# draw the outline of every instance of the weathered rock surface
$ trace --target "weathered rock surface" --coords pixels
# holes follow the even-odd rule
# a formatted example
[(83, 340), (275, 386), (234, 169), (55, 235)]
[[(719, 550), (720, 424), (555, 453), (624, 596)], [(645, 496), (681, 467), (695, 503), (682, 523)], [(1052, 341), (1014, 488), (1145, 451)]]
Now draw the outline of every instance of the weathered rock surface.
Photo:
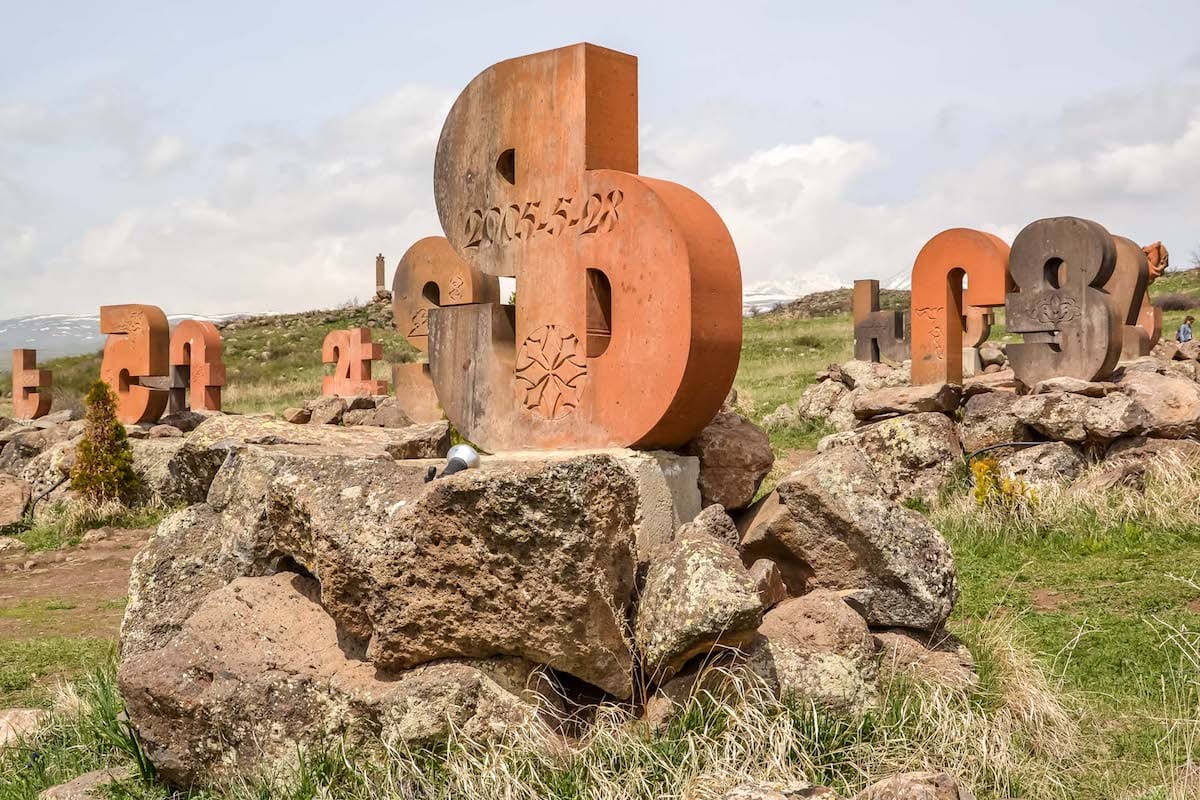
[(151, 438), (130, 441), (134, 457), (134, 469), (142, 479), (145, 493), (144, 501), (158, 500), (168, 506), (188, 505), (203, 501), (213, 480), (225, 457), (224, 449), (195, 447), (183, 438)]
[(875, 644), (865, 621), (834, 592), (817, 590), (802, 597), (790, 599), (766, 614), (749, 652), (747, 666), (782, 697), (790, 696), (826, 708), (853, 713), (860, 713), (875, 702), (877, 669), (875, 655)]
[(1132, 432), (1153, 437), (1179, 439), (1200, 434), (1200, 384), (1180, 376), (1136, 372), (1127, 374), (1119, 380), (1121, 390), (1135, 401), (1141, 410), (1139, 423)]
[(828, 419), (837, 430), (848, 430), (854, 426), (855, 422), (851, 409), (847, 409), (846, 419), (833, 419), (838, 410), (842, 408), (842, 402), (851, 392), (841, 381), (826, 380), (809, 384), (795, 404), (782, 406), (764, 418), (763, 423), (769, 428), (795, 426), (808, 419)]
[(38, 800), (96, 800), (109, 796), (104, 792), (104, 787), (128, 777), (117, 770), (107, 769), (102, 769), (85, 773), (68, 782), (49, 788), (39, 793)]
[(682, 451), (699, 458), (699, 481), (703, 505), (718, 504), (730, 510), (744, 508), (751, 503), (759, 486), (775, 462), (766, 431), (738, 414), (722, 410)]
[(23, 708), (10, 708), (0, 710), (0, 749), (12, 744), (18, 740), (32, 735), (37, 732), (48, 719), (49, 715), (45, 709)]
[(840, 448), (850, 448), (860, 451), (876, 471), (881, 485), (890, 497), (901, 500), (914, 497), (933, 500), (953, 476), (962, 456), (962, 447), (955, 424), (947, 415), (937, 413), (917, 413), (869, 424), (854, 430), (825, 437), (817, 447), (821, 453)]
[(1200, 442), (1185, 439), (1181, 440), (1158, 439), (1146, 437), (1128, 437), (1113, 442), (1105, 452), (1104, 460), (1107, 465), (1115, 465), (1126, 462), (1148, 463), (1155, 460), (1178, 459), (1184, 462), (1200, 460)]
[(1089, 397), (1103, 397), (1117, 390), (1117, 385), (1111, 382), (1087, 381), (1078, 378), (1067, 376), (1061, 376), (1038, 382), (1032, 389), (1032, 394), (1043, 394), (1053, 392), (1059, 392), (1082, 395)]
[(809, 800), (838, 800), (838, 795), (831, 789), (799, 780), (783, 782), (757, 782), (744, 784), (730, 790), (721, 796), (720, 800)]
[(1140, 412), (1132, 398), (1122, 393), (1113, 393), (1097, 399), (1078, 394), (1062, 392), (1050, 392), (1021, 397), (1012, 405), (1012, 412), (1021, 422), (1052, 440), (1074, 442), (1106, 442), (1136, 432), (1140, 424), (1139, 420)]
[(745, 570), (735, 548), (705, 532), (707, 518), (716, 513), (726, 516), (717, 506), (709, 506), (697, 520), (684, 526), (673, 541), (660, 546), (651, 556), (638, 606), (635, 638), (646, 674), (659, 682), (669, 679), (690, 659), (718, 647), (739, 647), (752, 639), (762, 617), (763, 608), (756, 583)]
[(960, 640), (946, 632), (921, 633), (900, 628), (874, 630), (873, 635), (880, 654), (881, 671), (886, 675), (909, 677), (921, 682), (964, 690), (975, 688), (979, 681), (972, 654)]
[(915, 772), (899, 775), (877, 782), (856, 796), (853, 800), (975, 800), (975, 795), (964, 787), (960, 787), (953, 777), (945, 773)]
[(309, 412), (309, 420), (308, 424), (315, 425), (327, 424), (332, 425), (340, 424), (347, 409), (346, 401), (339, 397), (323, 397), (306, 403), (306, 407)]
[(931, 384), (914, 386), (877, 389), (863, 392), (856, 397), (853, 404), (853, 415), (859, 419), (868, 419), (873, 417), (891, 414), (910, 414), (926, 412), (936, 412), (947, 413), (957, 410), (961, 397), (961, 387), (950, 384)]
[(399, 673), (390, 673), (362, 660), (321, 605), (321, 588), (315, 580), (288, 572), (269, 576), (239, 578), (206, 597), (167, 645), (126, 658), (118, 675), (129, 715), (161, 776), (174, 785), (189, 785), (238, 776), (248, 776), (295, 759), (298, 746), (311, 747), (335, 740), (359, 745), (378, 735), (387, 743), (418, 743), (447, 736), (452, 728), (475, 739), (501, 734), (512, 725), (527, 724), (535, 718), (537, 698), (528, 688), (534, 675), (534, 666), (515, 658), (440, 661)]
[(1015, 394), (1004, 392), (987, 392), (972, 396), (967, 400), (959, 427), (963, 446), (968, 454), (989, 446), (1006, 442), (1028, 441), (1032, 435), (1030, 429), (1011, 411), (1018, 398)]
[(804, 464), (740, 519), (742, 563), (751, 564), (764, 557), (777, 563), (791, 596), (801, 595), (813, 589), (865, 590), (863, 606), (867, 620), (873, 625), (938, 630), (952, 610), (957, 594), (953, 558), (945, 541), (920, 513), (906, 509), (894, 501), (880, 482), (876, 469), (857, 448), (844, 447), (828, 451)]
[(1011, 453), (997, 457), (1000, 474), (1007, 479), (1022, 481), (1027, 487), (1036, 488), (1055, 483), (1063, 483), (1075, 480), (1086, 468), (1087, 463), (1079, 447), (1062, 442), (1050, 442), (1017, 450)]
[(768, 610), (788, 598), (788, 590), (778, 566), (772, 561), (768, 559), (758, 559), (750, 566), (749, 571), (750, 578), (754, 581), (764, 610)]
[[(637, 483), (612, 455), (581, 455), (548, 461), (484, 462), (484, 466), (424, 484), (425, 463), (296, 445), (247, 446), (231, 451), (211, 488), (207, 504), (193, 506), (166, 519), (134, 564), (121, 644), (125, 659), (166, 645), (206, 595), (239, 576), (268, 574), (282, 565), (295, 564), (320, 581), (322, 603), (335, 620), (344, 639), (362, 643), (368, 657), (379, 669), (400, 670), (442, 658), (509, 655), (552, 666), (622, 697), (630, 696), (631, 649), (624, 632), (635, 575)], [(386, 436), (388, 429), (363, 429)]]
[(851, 360), (838, 365), (831, 365), (826, 374), (829, 379), (841, 381), (848, 389), (861, 389), (868, 391), (889, 387), (900, 387), (909, 385), (911, 375), (909, 369), (904, 367), (897, 368), (885, 363)]
[(182, 430), (171, 425), (163, 424), (162, 423), (151, 426), (148, 432), (148, 438), (152, 439), (171, 438), (181, 438), (185, 434)]
[(247, 444), (269, 446), (298, 446), (315, 451), (323, 449), (353, 457), (394, 457), (393, 452), (404, 458), (443, 458), (448, 450), (449, 441), (445, 422), (399, 429), (368, 427), (346, 428), (334, 425), (294, 425), (267, 415), (223, 415), (209, 419), (198, 427), (186, 440), (191, 448), (227, 450), (231, 447)]
[(31, 486), (24, 480), (16, 476), (0, 473), (0, 529), (21, 522), (26, 507), (31, 497)]
[(21, 425), (10, 429), (0, 435), (0, 441), (7, 437), (7, 442), (0, 447), (0, 472), (19, 473), (34, 457), (56, 444), (68, 440), (72, 435), (70, 425), (61, 425), (45, 428), (30, 427)]
[[(394, 431), (395, 439), (385, 446), (386, 452), (396, 460), (439, 458), (447, 453), (451, 445), (449, 423), (443, 420), (431, 423), (388, 429)], [(368, 426), (382, 428), (387, 426)]]
[(287, 422), (293, 424), (307, 424), (311, 419), (311, 410), (307, 408), (290, 407), (285, 409), (282, 413), (282, 418)]

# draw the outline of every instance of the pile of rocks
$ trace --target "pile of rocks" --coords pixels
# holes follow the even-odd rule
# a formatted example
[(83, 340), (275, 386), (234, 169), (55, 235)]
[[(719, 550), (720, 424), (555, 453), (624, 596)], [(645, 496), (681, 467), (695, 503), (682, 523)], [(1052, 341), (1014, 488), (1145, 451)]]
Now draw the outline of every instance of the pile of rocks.
[(941, 631), (956, 595), (953, 563), (945, 543), (924, 518), (900, 505), (888, 474), (865, 447), (843, 446), (818, 455), (745, 511), (773, 460), (763, 431), (727, 409), (683, 452), (510, 453), (485, 456), (482, 467), (425, 483), (430, 456), (444, 454), (442, 439), (423, 453), (396, 443), (428, 425), (405, 428), (297, 424), (257, 416), (208, 419), (185, 439), (188, 450), (221, 454), (204, 498), (167, 518), (135, 562), (122, 634), (119, 678), (130, 718), (162, 775), (175, 784), (205, 783), (293, 760), (299, 747), (329, 741), (419, 743), (441, 740), (453, 730), (478, 738), (499, 735), (517, 725), (535, 725), (549, 737), (601, 701), (623, 703), (657, 726), (670, 718), (714, 661), (736, 663), (776, 692), (844, 711), (860, 712), (875, 703), (881, 670), (916, 669), (962, 687), (973, 681), (969, 654)]
[(392, 428), (404, 428), (414, 424), (404, 411), (395, 397), (385, 395), (342, 398), (338, 396), (321, 396), (305, 403), (302, 407), (285, 409), (282, 416), (286, 421), (294, 424), (362, 426)]
[(1150, 356), (1122, 363), (1107, 382), (1089, 382), (1064, 378), (1045, 381), (1033, 387), (1020, 386), (1010, 369), (1000, 368), (965, 380), (963, 386), (944, 385), (910, 386), (907, 367), (855, 361), (829, 367), (795, 404), (780, 407), (766, 418), (767, 425), (787, 426), (811, 419), (825, 420), (838, 432), (821, 441), (820, 452), (849, 444), (875, 452), (876, 457), (896, 465), (882, 476), (900, 496), (929, 498), (941, 487), (963, 455), (1010, 442), (1036, 443), (1022, 448), (1001, 448), (994, 452), (1003, 473), (1032, 485), (1075, 479), (1088, 465), (1102, 460), (1113, 467), (1112, 481), (1143, 475), (1147, 461), (1168, 452), (1189, 460), (1200, 455), (1200, 362), (1182, 357), (1180, 349), (1159, 347), (1171, 359)]

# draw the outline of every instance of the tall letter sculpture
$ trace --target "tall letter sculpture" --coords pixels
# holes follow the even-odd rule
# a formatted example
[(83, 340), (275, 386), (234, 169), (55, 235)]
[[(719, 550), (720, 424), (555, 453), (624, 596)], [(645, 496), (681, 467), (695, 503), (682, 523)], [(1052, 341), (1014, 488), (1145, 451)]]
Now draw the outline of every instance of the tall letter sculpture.
[(167, 378), (169, 362), (169, 325), (161, 309), (150, 305), (131, 304), (100, 307), (100, 331), (108, 335), (103, 354), (100, 375), (118, 397), (117, 418), (124, 423), (152, 422), (160, 417), (167, 404), (168, 394), (166, 389), (140, 384), (142, 378)]
[(638, 176), (637, 62), (634, 57), (584, 43), (498, 63), (477, 76), (458, 97), (446, 120), (436, 152), (434, 189), (438, 214), (450, 247), (434, 270), (438, 275), (475, 274), (517, 278), (516, 308), (484, 301), (428, 309), (430, 372), (445, 413), (465, 437), (487, 449), (619, 446), (676, 447), (691, 439), (718, 411), (736, 373), (741, 340), (740, 267), (731, 237), (719, 216), (699, 195), (677, 184)]
[(345, 330), (334, 330), (327, 335), (323, 343), (322, 358), (325, 363), (335, 363), (334, 374), (323, 378), (323, 394), (347, 397), (359, 395), (381, 395), (387, 393), (387, 381), (372, 379), (372, 361), (382, 358), (382, 346), (371, 342), (370, 328), (360, 328)]
[(170, 353), (171, 375), (169, 402), (169, 413), (179, 413), (189, 408), (193, 411), (221, 411), (221, 388), (226, 382), (225, 366), (222, 362), (222, 340), (219, 332), (214, 324), (208, 321), (184, 320), (177, 325), (170, 337)]
[[(414, 348), (423, 353), (428, 352), (428, 314), (431, 308), (470, 304), (494, 304), (500, 302), (498, 279), (459, 259), (445, 237), (428, 237), (413, 244), (400, 260), (395, 272), (392, 287), (392, 304), (394, 325)], [(432, 381), (428, 363), (393, 364), (392, 374), (396, 395), (406, 414), (416, 422), (431, 422), (442, 418), (442, 413)]]
[(879, 303), (879, 280), (855, 280), (852, 298), (855, 343), (853, 356), (858, 360), (878, 362), (882, 359), (899, 362), (908, 358), (909, 344), (905, 329), (904, 313), (900, 311), (881, 311)]
[(1149, 352), (1149, 333), (1136, 325), (1145, 299), (1149, 270), (1146, 254), (1136, 243), (1124, 237), (1113, 236), (1116, 255), (1113, 272), (1104, 287), (1116, 311), (1121, 326), (1116, 335), (1122, 344), (1120, 358), (1124, 360), (1136, 358)]
[(18, 419), (37, 419), (49, 413), (52, 403), (52, 376), (50, 371), (37, 369), (36, 349), (13, 349), (12, 354), (12, 399), (14, 417)]
[(1110, 233), (1096, 222), (1071, 217), (1038, 220), (1025, 227), (1013, 242), (1009, 270), (1018, 290), (1008, 295), (1006, 324), (1008, 331), (1023, 334), (1024, 342), (1009, 345), (1007, 352), (1017, 378), (1028, 387), (1050, 377), (1067, 376), (1091, 381), (1109, 374), (1119, 359), (1121, 347), (1121, 320), (1109, 295), (1102, 288), (1112, 275), (1117, 259), (1117, 247)]
[[(1146, 355), (1158, 344), (1161, 337), (1163, 313), (1162, 308), (1153, 305), (1147, 288), (1138, 317), (1136, 325), (1146, 333), (1146, 350), (1138, 355)], [(1155, 242), (1142, 248), (1148, 259), (1148, 274), (1147, 287), (1163, 274), (1169, 264), (1169, 254), (1162, 242)], [(1130, 358), (1123, 352), (1123, 358)]]
[[(1006, 292), (1010, 285), (1007, 275), (1009, 247), (996, 236), (977, 230), (959, 228), (943, 231), (927, 242), (918, 255), (912, 271), (912, 384), (961, 383), (963, 376), (962, 354), (965, 328), (969, 329), (969, 341), (981, 343), (990, 327), (986, 309), (1004, 305)], [(963, 289), (963, 277), (968, 277), (967, 289)]]

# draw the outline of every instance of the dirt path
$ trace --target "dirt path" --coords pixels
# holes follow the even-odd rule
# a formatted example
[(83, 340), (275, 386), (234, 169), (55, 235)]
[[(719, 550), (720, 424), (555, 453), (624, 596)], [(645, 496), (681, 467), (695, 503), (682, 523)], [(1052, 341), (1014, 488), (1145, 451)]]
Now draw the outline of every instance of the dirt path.
[(19, 640), (53, 636), (115, 638), (124, 608), (131, 562), (154, 529), (102, 529), (88, 535), (89, 541), (70, 549), (37, 553), (7, 553), (0, 556), (0, 639)]

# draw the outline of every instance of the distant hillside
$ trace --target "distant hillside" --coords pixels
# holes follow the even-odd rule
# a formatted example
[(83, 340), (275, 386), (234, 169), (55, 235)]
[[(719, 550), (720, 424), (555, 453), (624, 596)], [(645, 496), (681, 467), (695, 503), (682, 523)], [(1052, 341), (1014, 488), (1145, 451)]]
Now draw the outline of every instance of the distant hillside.
[[(38, 350), (39, 357), (52, 358), (90, 353), (102, 348), (105, 337), (99, 331), (99, 315), (40, 314), (0, 320), (0, 354), (19, 348), (32, 348)], [(227, 314), (211, 316), (188, 314), (167, 315), (172, 325), (184, 319), (199, 319), (217, 322), (244, 316), (240, 314)]]
[[(764, 313), (773, 316), (799, 319), (851, 313), (852, 289), (842, 288), (808, 294), (788, 302), (779, 304)], [(885, 309), (902, 309), (907, 310), (910, 304), (910, 292), (906, 290), (880, 289), (880, 306)]]

